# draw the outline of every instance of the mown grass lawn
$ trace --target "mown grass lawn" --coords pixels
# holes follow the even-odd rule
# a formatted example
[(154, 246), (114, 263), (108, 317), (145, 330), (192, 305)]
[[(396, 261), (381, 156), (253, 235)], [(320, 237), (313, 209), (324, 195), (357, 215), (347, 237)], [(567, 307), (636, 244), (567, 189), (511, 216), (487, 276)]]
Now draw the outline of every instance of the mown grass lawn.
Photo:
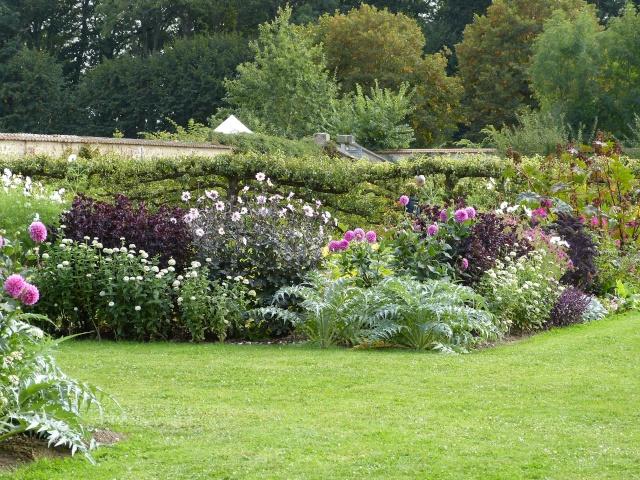
[(451, 356), (395, 350), (319, 350), (304, 346), (262, 346), (67, 342), (56, 356), (68, 374), (98, 384), (117, 398), (125, 413), (106, 402), (107, 411), (102, 424), (94, 414), (90, 424), (132, 435), (128, 440), (95, 451), (96, 467), (82, 458), (37, 462), (2, 478), (35, 479), (249, 479), (256, 478), (289, 479), (549, 478), (556, 479), (640, 478), (640, 315), (624, 315), (598, 322), (546, 333), (516, 343), (465, 355)]

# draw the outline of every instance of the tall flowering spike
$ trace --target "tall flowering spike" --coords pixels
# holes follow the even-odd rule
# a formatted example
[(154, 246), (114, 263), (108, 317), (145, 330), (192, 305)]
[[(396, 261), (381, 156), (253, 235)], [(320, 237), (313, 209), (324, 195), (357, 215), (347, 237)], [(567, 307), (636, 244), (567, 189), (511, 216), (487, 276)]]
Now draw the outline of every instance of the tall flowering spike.
[(39, 299), (39, 292), (36, 286), (26, 283), (24, 290), (20, 296), (20, 298), (24, 304), (29, 306), (35, 304)]
[(41, 222), (37, 221), (32, 223), (29, 227), (29, 234), (32, 240), (33, 240), (37, 243), (45, 242), (47, 235), (47, 231), (46, 226)]
[(455, 212), (455, 221), (459, 223), (463, 223), (468, 219), (468, 215), (466, 211), (464, 209), (460, 209)]
[(472, 219), (476, 217), (476, 210), (471, 206), (465, 208), (465, 212), (467, 213), (469, 219)]
[(4, 286), (5, 289), (9, 295), (17, 299), (25, 288), (27, 284), (23, 277), (17, 274), (11, 274), (6, 280)]
[(376, 243), (377, 239), (377, 236), (375, 232), (373, 231), (368, 231), (365, 235), (367, 242), (372, 243)]
[(409, 197), (405, 195), (402, 195), (399, 199), (399, 201), (398, 201), (400, 205), (405, 206), (409, 203)]
[(365, 237), (365, 233), (363, 229), (359, 228), (356, 228), (354, 231), (356, 237), (355, 237), (357, 241), (363, 241)]
[(356, 234), (353, 232), (355, 231), (348, 230), (344, 235), (344, 239), (348, 241), (349, 242), (354, 241), (352, 240), (356, 239)]

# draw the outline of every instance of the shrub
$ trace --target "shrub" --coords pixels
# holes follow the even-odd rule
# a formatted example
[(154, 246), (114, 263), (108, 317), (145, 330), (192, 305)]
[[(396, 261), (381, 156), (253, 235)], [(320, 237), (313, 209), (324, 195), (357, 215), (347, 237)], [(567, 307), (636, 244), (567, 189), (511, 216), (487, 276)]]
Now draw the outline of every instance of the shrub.
[[(300, 283), (306, 273), (318, 267), (322, 260), (322, 248), (326, 243), (325, 225), (329, 222), (331, 214), (322, 211), (320, 201), (314, 207), (294, 198), (292, 193), (286, 199), (279, 195), (268, 195), (263, 186), (262, 191), (253, 198), (240, 195), (232, 202), (222, 202), (215, 191), (207, 191), (207, 200), (202, 201), (201, 210), (194, 209), (189, 222), (200, 261), (205, 262), (214, 278), (224, 279), (228, 276), (234, 277), (238, 275), (249, 280), (252, 289), (256, 290), (264, 301), (268, 300), (280, 287)], [(258, 172), (257, 177), (261, 183), (265, 181), (265, 175)], [(249, 187), (245, 187), (243, 194), (249, 192)]]
[(559, 297), (550, 312), (549, 317), (545, 324), (545, 328), (561, 327), (583, 322), (582, 318), (591, 302), (592, 297), (585, 295), (583, 291), (572, 287), (564, 290)]
[(595, 243), (592, 237), (586, 229), (583, 223), (586, 220), (564, 212), (558, 212), (556, 220), (548, 226), (549, 228), (556, 232), (562, 239), (568, 243), (568, 254), (572, 263), (572, 267), (565, 273), (561, 279), (562, 283), (576, 287), (588, 292), (593, 291), (597, 282), (597, 273), (596, 269), (595, 258), (598, 254)]
[(486, 301), (469, 287), (455, 285), (445, 281), (433, 280), (422, 282), (407, 278), (387, 277), (374, 288), (373, 292), (378, 298), (373, 304), (377, 307), (372, 313), (374, 320), (370, 340), (385, 340), (398, 345), (420, 350), (431, 350), (467, 352), (470, 347), (499, 337), (501, 332), (494, 323), (494, 316), (488, 311)]
[(150, 213), (143, 201), (136, 208), (125, 195), (116, 195), (114, 204), (110, 204), (93, 199), (79, 193), (73, 201), (71, 211), (61, 214), (61, 221), (65, 226), (65, 236), (81, 243), (86, 237), (96, 238), (107, 248), (119, 248), (124, 240), (146, 251), (152, 257), (158, 255), (161, 261), (165, 262), (172, 258), (176, 261), (179, 269), (187, 263), (192, 253), (190, 228), (182, 220), (187, 212), (178, 207), (170, 208), (162, 204), (155, 213)]
[(517, 259), (517, 252), (512, 251), (502, 259), (496, 260), (494, 267), (487, 272), (478, 285), (478, 290), (487, 297), (491, 311), (495, 313), (506, 329), (525, 330), (540, 329), (546, 321), (552, 308), (564, 289), (559, 282), (567, 267), (568, 258), (560, 256), (564, 252), (559, 248), (553, 248), (540, 239), (544, 234), (537, 230), (528, 237), (532, 245), (536, 249)]
[[(30, 263), (35, 256), (32, 251), (24, 251), (20, 242), (4, 241), (0, 251), (0, 279), (6, 286), (0, 298), (0, 443), (13, 435), (25, 433), (36, 434), (49, 441), (49, 445), (64, 445), (70, 447), (72, 454), (79, 450), (93, 462), (88, 452), (97, 446), (82, 424), (82, 414), (94, 405), (101, 410), (102, 392), (97, 388), (68, 377), (58, 368), (51, 354), (51, 350), (59, 341), (53, 341), (40, 329), (25, 322), (35, 320), (46, 321), (46, 318), (22, 312), (22, 305), (31, 305), (39, 299), (37, 287), (25, 283), (23, 277), (29, 278), (30, 270), (21, 268)], [(21, 279), (22, 284), (14, 293), (9, 285), (11, 279)]]
[(606, 317), (609, 313), (608, 311), (601, 303), (596, 297), (591, 297), (590, 301), (582, 315), (581, 320), (584, 323), (602, 319)]

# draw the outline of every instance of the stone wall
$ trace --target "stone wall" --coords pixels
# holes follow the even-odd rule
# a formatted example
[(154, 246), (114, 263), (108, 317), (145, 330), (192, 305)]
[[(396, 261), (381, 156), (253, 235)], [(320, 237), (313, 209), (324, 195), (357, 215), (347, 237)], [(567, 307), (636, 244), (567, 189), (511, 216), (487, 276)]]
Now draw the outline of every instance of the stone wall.
[(102, 154), (116, 154), (123, 157), (135, 159), (153, 157), (164, 157), (199, 156), (212, 157), (218, 155), (233, 152), (231, 147), (210, 144), (116, 138), (86, 137), (59, 135), (16, 134), (0, 133), (0, 155), (15, 157), (29, 155), (44, 155), (55, 157), (68, 156), (72, 154), (78, 154), (81, 148), (85, 147)]

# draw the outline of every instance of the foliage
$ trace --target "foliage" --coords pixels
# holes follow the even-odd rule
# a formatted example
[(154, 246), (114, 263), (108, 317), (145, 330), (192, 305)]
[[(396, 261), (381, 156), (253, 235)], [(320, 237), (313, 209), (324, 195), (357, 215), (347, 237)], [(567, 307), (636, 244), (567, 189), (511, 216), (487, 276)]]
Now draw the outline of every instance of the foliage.
[(181, 281), (179, 289), (181, 295), (177, 300), (181, 321), (193, 340), (198, 341), (204, 340), (207, 334), (212, 333), (222, 342), (226, 339), (228, 332), (233, 331), (238, 332), (244, 329), (244, 316), (249, 304), (248, 296), (254, 292), (247, 289), (249, 281), (238, 275), (234, 278), (228, 277), (223, 280), (210, 281), (208, 268), (206, 266), (200, 269), (197, 263), (185, 271), (185, 278)]
[(544, 205), (545, 214), (557, 211), (566, 211), (584, 215), (589, 218), (589, 224), (594, 231), (606, 232), (618, 241), (619, 246), (636, 243), (640, 236), (640, 207), (636, 203), (638, 181), (635, 177), (631, 168), (627, 166), (619, 155), (620, 146), (611, 142), (605, 142), (601, 131), (591, 146), (584, 146), (580, 152), (570, 143), (566, 152), (560, 151), (558, 155), (549, 156), (536, 168), (532, 163), (518, 167), (518, 171), (527, 181), (531, 191), (522, 193), (519, 198), (533, 204)]
[(44, 186), (39, 182), (35, 183), (28, 177), (24, 178), (19, 175), (15, 175), (6, 168), (0, 179), (2, 187), (0, 191), (0, 228), (6, 232), (18, 232), (23, 234), (24, 242), (30, 246), (35, 245), (30, 238), (24, 238), (24, 234), (32, 220), (37, 219), (48, 225), (57, 223), (61, 212), (68, 203), (63, 197), (65, 189), (53, 190)]
[(535, 330), (543, 327), (552, 309), (564, 288), (558, 282), (567, 269), (567, 258), (562, 249), (547, 242), (549, 240), (540, 230), (536, 230), (527, 237), (538, 248), (517, 259), (517, 252), (513, 251), (496, 261), (494, 267), (488, 271), (478, 286), (478, 291), (486, 296), (491, 310), (499, 319), (504, 328), (519, 331)]
[(640, 291), (640, 256), (637, 250), (634, 246), (628, 246), (620, 248), (616, 245), (614, 240), (607, 235), (600, 235), (597, 231), (593, 234), (599, 238), (598, 250), (598, 254), (595, 259), (598, 282), (596, 285), (596, 293), (600, 296), (615, 293), (618, 280), (632, 289)]
[(390, 268), (391, 252), (386, 242), (379, 243), (366, 241), (362, 233), (359, 239), (354, 231), (347, 231), (344, 238), (346, 249), (335, 240), (329, 244), (329, 256), (327, 260), (327, 268), (331, 270), (333, 277), (354, 277), (355, 283), (361, 286), (370, 287), (376, 284), (386, 275), (392, 272)]
[(598, 254), (597, 247), (590, 233), (586, 230), (583, 219), (564, 212), (558, 212), (555, 221), (548, 226), (568, 244), (568, 254), (571, 261), (572, 268), (567, 271), (561, 279), (562, 283), (576, 287), (588, 292), (592, 292), (598, 283), (596, 264), (596, 258)]
[(462, 42), (456, 45), (459, 68), (458, 76), (466, 92), (463, 101), (469, 121), (469, 136), (475, 136), (486, 125), (492, 125), (499, 129), (506, 125), (515, 125), (516, 115), (524, 106), (534, 106), (527, 69), (530, 65), (533, 42), (542, 30), (543, 22), (550, 17), (552, 12), (560, 9), (571, 13), (579, 11), (583, 5), (582, 0), (544, 1), (530, 2), (526, 0), (496, 0), (489, 6), (485, 15), (475, 16), (473, 22), (465, 28)]
[(323, 348), (338, 344), (349, 346), (357, 345), (362, 342), (367, 328), (367, 300), (366, 291), (354, 285), (353, 280), (345, 277), (334, 280), (330, 280), (318, 272), (311, 272), (303, 283), (278, 290), (273, 299), (274, 302), (286, 302), (289, 296), (300, 298), (297, 304), (302, 313), (273, 306), (263, 307), (255, 312), (264, 315), (272, 315), (281, 319), (297, 328), (312, 342)]
[(373, 314), (376, 320), (371, 340), (383, 339), (395, 344), (418, 350), (438, 350), (444, 352), (467, 352), (471, 347), (499, 337), (500, 331), (493, 322), (494, 317), (488, 310), (484, 299), (470, 288), (453, 284), (440, 280), (431, 280), (424, 283), (410, 278), (386, 277), (374, 289), (374, 294), (381, 297), (374, 303), (378, 306)]
[(555, 152), (558, 143), (563, 145), (567, 143), (568, 136), (563, 125), (563, 117), (558, 118), (550, 113), (543, 113), (539, 111), (529, 112), (524, 111), (516, 114), (517, 125), (506, 125), (499, 129), (489, 125), (479, 132), (485, 135), (483, 143), (498, 150), (501, 155), (506, 155), (509, 149), (515, 150), (520, 154), (526, 156), (540, 155), (545, 156)]
[(315, 133), (331, 99), (336, 97), (337, 89), (335, 84), (329, 77), (325, 67), (320, 47), (312, 45), (310, 35), (300, 27), (290, 24), (291, 8), (285, 7), (274, 21), (260, 26), (258, 40), (250, 43), (250, 48), (255, 56), (253, 62), (245, 62), (237, 67), (238, 77), (225, 81), (227, 95), (226, 99), (229, 104), (258, 118), (264, 127), (263, 133), (275, 134), (289, 138), (300, 138)]
[(322, 43), (329, 70), (336, 72), (336, 78), (343, 93), (357, 92), (357, 84), (365, 91), (378, 85), (382, 88), (400, 92), (403, 84), (408, 83), (415, 93), (412, 98), (415, 111), (409, 116), (410, 124), (416, 134), (418, 144), (424, 146), (439, 140), (455, 129), (456, 123), (462, 120), (458, 107), (462, 90), (457, 79), (446, 75), (446, 56), (440, 53), (423, 56), (425, 40), (417, 21), (401, 13), (395, 14), (386, 10), (380, 10), (366, 4), (360, 4), (358, 9), (354, 9), (346, 14), (324, 15), (320, 20), (317, 29), (318, 42)]
[(209, 257), (208, 268), (215, 279), (239, 275), (249, 280), (250, 285), (263, 299), (268, 298), (282, 286), (299, 283), (307, 272), (318, 267), (322, 259), (321, 249), (326, 242), (327, 233), (325, 229), (332, 214), (321, 210), (321, 201), (311, 206), (300, 200), (294, 200), (292, 192), (286, 199), (279, 194), (269, 195), (268, 187), (273, 183), (260, 171), (256, 176), (262, 188), (256, 196), (245, 195), (249, 190), (248, 186), (229, 202), (220, 201), (217, 190), (206, 191), (199, 209), (193, 209), (189, 220), (198, 257), (202, 262)]
[(159, 256), (163, 263), (173, 258), (181, 269), (192, 254), (190, 230), (183, 220), (187, 212), (179, 207), (170, 208), (162, 204), (155, 213), (150, 213), (145, 203), (141, 202), (137, 207), (124, 195), (116, 195), (113, 204), (98, 201), (79, 193), (74, 199), (70, 210), (61, 215), (61, 221), (64, 226), (64, 234), (67, 238), (80, 242), (86, 238), (96, 239), (107, 248), (119, 248), (125, 240), (144, 250), (152, 257)]
[(581, 321), (585, 323), (593, 321), (600, 320), (606, 317), (609, 313), (606, 308), (602, 305), (598, 299), (594, 295), (591, 299), (589, 303), (582, 314)]
[[(25, 250), (18, 240), (11, 242), (5, 240), (0, 251), (1, 265), (1, 277), (5, 286), (0, 307), (0, 442), (21, 433), (32, 433), (48, 440), (48, 446), (68, 445), (73, 455), (77, 450), (83, 453), (93, 462), (89, 453), (96, 445), (82, 424), (82, 415), (93, 406), (101, 410), (102, 392), (97, 388), (68, 377), (57, 366), (50, 352), (60, 341), (53, 341), (40, 330), (26, 322), (36, 320), (47, 321), (46, 317), (24, 313), (21, 305), (31, 305), (38, 301), (38, 289), (22, 280), (24, 287), (14, 293), (8, 286), (13, 277), (30, 279), (31, 272), (27, 265), (33, 264), (35, 253), (30, 250)], [(35, 289), (35, 296), (26, 296), (29, 289)]]
[(547, 328), (561, 327), (583, 322), (583, 316), (591, 302), (592, 297), (585, 295), (583, 291), (574, 287), (570, 287), (562, 291), (555, 304), (549, 313), (549, 316), (544, 326)]
[(67, 92), (64, 88), (64, 79), (61, 66), (51, 57), (45, 53), (25, 49), (21, 49), (4, 62), (0, 74), (0, 130), (8, 132), (47, 133), (64, 133), (63, 130)]
[(362, 87), (356, 84), (356, 95), (346, 95), (339, 99), (332, 102), (333, 112), (326, 121), (326, 126), (325, 130), (334, 135), (345, 134), (354, 134), (357, 142), (369, 149), (378, 150), (407, 148), (414, 138), (411, 126), (405, 122), (408, 116), (415, 110), (416, 105), (412, 103), (413, 92), (409, 91), (409, 86), (405, 83), (401, 85), (397, 93), (389, 89), (380, 88), (376, 80), (369, 96), (364, 95)]

